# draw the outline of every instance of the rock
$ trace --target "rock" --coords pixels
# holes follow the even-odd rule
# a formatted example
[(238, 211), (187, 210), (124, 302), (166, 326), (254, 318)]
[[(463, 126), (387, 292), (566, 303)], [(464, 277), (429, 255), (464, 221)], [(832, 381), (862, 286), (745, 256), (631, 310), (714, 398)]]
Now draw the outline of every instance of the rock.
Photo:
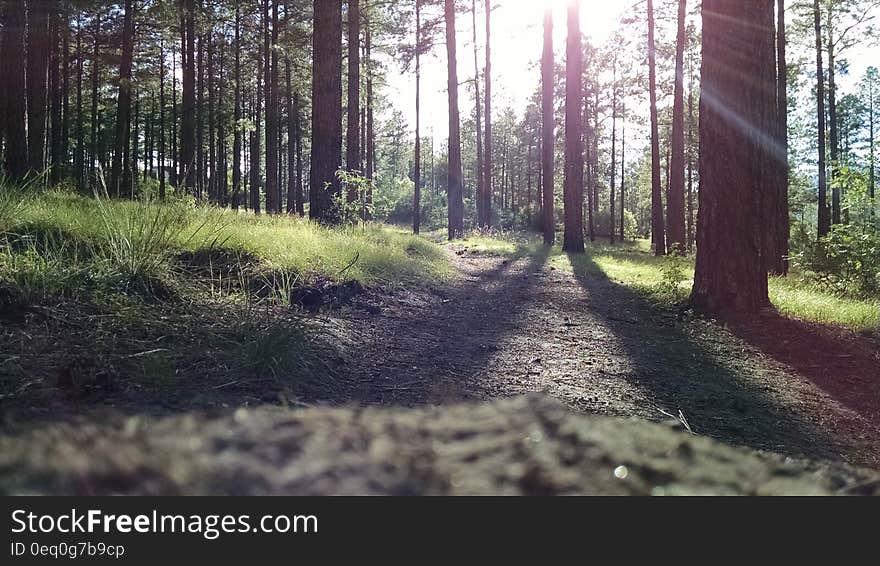
[(282, 409), (278, 408), (240, 409), (233, 415), (212, 418), (194, 415), (139, 419), (133, 427), (110, 422), (104, 424), (50, 425), (14, 436), (0, 436), (0, 494), (287, 494), (310, 495), (341, 494), (502, 494), (519, 495), (552, 494), (656, 495), (699, 494), (775, 495), (782, 494), (880, 494), (880, 474), (839, 464), (810, 462), (729, 446), (658, 424), (572, 413), (555, 400), (535, 396), (482, 404), (415, 409), (349, 408)]

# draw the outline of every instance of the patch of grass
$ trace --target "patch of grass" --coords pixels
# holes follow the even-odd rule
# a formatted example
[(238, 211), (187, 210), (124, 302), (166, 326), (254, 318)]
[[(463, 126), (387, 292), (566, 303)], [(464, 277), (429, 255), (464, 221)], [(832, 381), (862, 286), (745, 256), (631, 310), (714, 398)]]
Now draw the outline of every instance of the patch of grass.
[(449, 273), (442, 250), (427, 240), (380, 226), (328, 228), (298, 218), (255, 216), (211, 207), (198, 207), (184, 201), (166, 204), (89, 198), (59, 190), (32, 195), (3, 187), (0, 198), (0, 276), (13, 281), (28, 293), (77, 297), (106, 293), (164, 298), (191, 287), (192, 274), (176, 258), (183, 252), (197, 253), (221, 248), (235, 255), (254, 258), (259, 265), (248, 272), (254, 276), (281, 276), (292, 284), (306, 284), (315, 280), (359, 280), (365, 283), (399, 284), (419, 279), (442, 279)]
[[(650, 242), (641, 240), (613, 246), (603, 243), (588, 244), (587, 254), (581, 257), (564, 255), (558, 245), (554, 248), (547, 263), (557, 269), (600, 272), (616, 283), (628, 286), (657, 302), (669, 305), (681, 303), (689, 296), (694, 275), (693, 258), (657, 258), (650, 251)], [(839, 296), (795, 273), (787, 278), (771, 278), (769, 282), (770, 298), (775, 307), (784, 315), (811, 322), (840, 325), (859, 332), (880, 330), (880, 301), (861, 300)], [(494, 239), (484, 235), (466, 241), (470, 246), (482, 246), (504, 256), (533, 255), (541, 244), (536, 238), (523, 243), (512, 238)]]

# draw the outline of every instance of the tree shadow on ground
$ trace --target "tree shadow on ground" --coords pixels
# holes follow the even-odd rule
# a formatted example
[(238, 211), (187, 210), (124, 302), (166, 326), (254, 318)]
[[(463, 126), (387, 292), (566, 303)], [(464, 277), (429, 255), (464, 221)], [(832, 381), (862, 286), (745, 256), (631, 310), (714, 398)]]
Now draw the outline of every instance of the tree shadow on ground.
[(449, 403), (471, 398), (473, 392), (479, 388), (479, 373), (499, 350), (501, 341), (517, 328), (518, 305), (524, 304), (535, 281), (530, 275), (542, 269), (549, 256), (549, 249), (531, 253), (524, 250), (505, 260), (498, 259), (498, 265), (471, 275), (460, 283), (441, 291), (442, 300), (418, 313), (370, 322), (372, 335), (355, 348), (358, 358), (350, 361), (349, 375), (345, 377), (341, 386), (310, 392), (309, 401), (340, 403), (358, 402), (372, 404), (409, 406)]
[(768, 313), (756, 318), (730, 320), (732, 331), (739, 337), (769, 357), (788, 367), (817, 386), (834, 399), (855, 412), (874, 425), (880, 427), (880, 353), (868, 339), (850, 332), (783, 317), (775, 313)]
[(839, 452), (827, 435), (768, 395), (768, 388), (761, 385), (760, 367), (751, 367), (743, 353), (727, 344), (717, 344), (718, 351), (703, 344), (669, 313), (636, 292), (609, 279), (589, 255), (569, 256), (576, 280), (591, 297), (591, 309), (620, 342), (634, 365), (633, 371), (620, 378), (630, 380), (648, 394), (660, 408), (675, 414), (680, 410), (694, 432), (726, 442), (758, 449), (814, 458), (835, 458)]

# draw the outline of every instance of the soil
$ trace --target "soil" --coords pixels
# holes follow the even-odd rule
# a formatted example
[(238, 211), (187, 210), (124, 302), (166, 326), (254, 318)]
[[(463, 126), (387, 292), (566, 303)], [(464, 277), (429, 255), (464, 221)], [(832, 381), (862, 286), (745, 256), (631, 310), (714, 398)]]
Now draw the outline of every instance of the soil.
[[(2, 429), (0, 440), (0, 490), (8, 492), (89, 493), (645, 493), (653, 492), (727, 493), (875, 491), (875, 475), (847, 467), (880, 468), (880, 349), (873, 338), (767, 315), (744, 321), (706, 321), (681, 308), (663, 308), (589, 265), (569, 271), (550, 267), (543, 256), (499, 257), (449, 247), (455, 277), (443, 284), (357, 290), (343, 308), (299, 315), (282, 306), (262, 308), (256, 323), (305, 324), (322, 338), (322, 380), (293, 375), (258, 377), (241, 365), (225, 331), (239, 322), (240, 313), (176, 306), (148, 325), (133, 312), (107, 330), (102, 325), (107, 313), (70, 302), (30, 307), (25, 320), (6, 320), (0, 334), (0, 362)], [(548, 453), (536, 456), (521, 447), (532, 425), (554, 439)], [(589, 439), (559, 434), (558, 421), (589, 432)], [(607, 474), (630, 461), (630, 483)], [(235, 474), (245, 475), (254, 487), (243, 489)], [(73, 457), (87, 448), (88, 459)], [(743, 448), (731, 451), (718, 442)]]

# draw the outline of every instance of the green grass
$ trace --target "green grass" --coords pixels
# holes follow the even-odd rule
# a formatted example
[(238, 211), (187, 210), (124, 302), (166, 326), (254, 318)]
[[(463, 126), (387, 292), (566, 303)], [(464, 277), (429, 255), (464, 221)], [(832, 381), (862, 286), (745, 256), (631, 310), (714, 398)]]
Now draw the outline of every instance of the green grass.
[[(669, 277), (670, 259), (655, 257), (650, 251), (650, 242), (641, 240), (615, 246), (598, 242), (588, 245), (588, 254), (581, 259), (563, 254), (558, 246), (554, 248), (548, 260), (548, 264), (559, 269), (571, 271), (597, 270), (616, 283), (628, 286), (656, 301), (669, 303), (685, 301), (690, 292), (694, 275), (693, 258), (683, 258), (678, 266), (678, 275)], [(811, 322), (840, 325), (856, 331), (877, 331), (880, 327), (880, 301), (861, 300), (840, 295), (809, 281), (797, 272), (786, 278), (770, 278), (769, 290), (772, 303), (784, 315)], [(533, 254), (541, 245), (535, 238), (526, 242), (512, 237), (494, 238), (484, 235), (478, 235), (466, 242), (471, 248), (510, 257)]]
[(258, 272), (279, 277), (293, 284), (306, 284), (317, 279), (342, 280), (356, 279), (368, 284), (400, 284), (416, 280), (443, 279), (449, 272), (442, 250), (427, 240), (379, 226), (328, 228), (295, 217), (259, 217), (211, 207), (198, 207), (182, 202), (167, 204), (119, 201), (83, 197), (68, 192), (54, 191), (23, 197), (21, 192), (5, 190), (0, 191), (0, 278), (13, 281), (25, 291), (44, 295), (61, 294), (81, 297), (101, 291), (160, 296), (188, 286), (186, 268), (174, 260), (180, 253), (220, 249), (256, 259)]

